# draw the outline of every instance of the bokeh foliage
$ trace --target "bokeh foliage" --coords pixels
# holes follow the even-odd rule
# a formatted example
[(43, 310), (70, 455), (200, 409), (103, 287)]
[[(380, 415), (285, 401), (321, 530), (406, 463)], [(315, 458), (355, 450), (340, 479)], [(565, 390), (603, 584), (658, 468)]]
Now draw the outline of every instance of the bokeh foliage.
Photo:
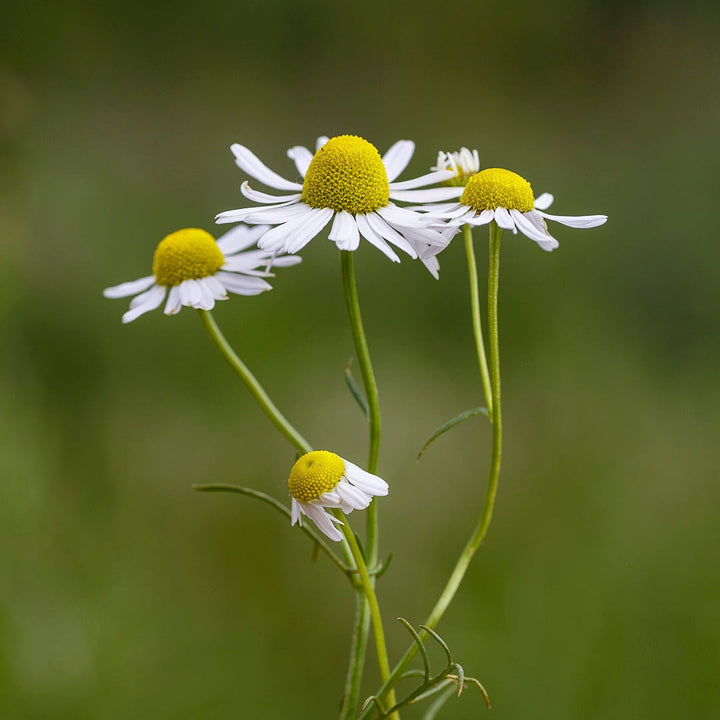
[[(253, 486), (281, 497), (293, 454), (230, 374), (190, 310), (170, 319), (155, 313), (122, 328), (123, 303), (102, 300), (100, 289), (147, 273), (156, 241), (179, 226), (213, 227), (213, 214), (243, 204), (229, 143), (247, 143), (276, 170), (290, 172), (284, 149), (322, 135), (356, 131), (384, 149), (401, 136), (418, 143), (411, 171), (423, 172), (440, 148), (478, 147), (484, 165), (508, 166), (555, 195), (557, 213), (608, 213), (610, 222), (596, 231), (557, 230), (561, 248), (549, 256), (524, 237), (504, 236), (501, 309), (506, 452), (494, 525), (451, 612), (439, 629), (468, 670), (489, 688), (496, 718), (716, 718), (720, 653), (718, 374), (716, 195), (720, 177), (717, 5), (706, 2), (485, 2), (360, 4), (320, 1), (58, 3), (4, 2), (0, 62), (0, 332), (0, 579), (0, 716), (9, 720), (333, 717), (339, 700), (352, 613), (347, 585), (323, 559), (312, 565), (306, 539), (248, 499), (192, 494), (192, 482), (226, 481)], [(396, 555), (380, 591), (388, 625), (397, 614), (421, 623), (472, 524), (483, 492), (489, 432), (474, 420), (441, 438), (417, 466), (414, 454), (433, 427), (479, 402), (481, 390), (474, 366), (462, 248), (458, 242), (441, 256), (441, 281), (434, 282), (418, 262), (394, 266), (368, 247), (359, 252), (359, 289), (380, 386), (385, 432), (380, 467), (392, 490), (381, 508), (385, 547)], [(352, 346), (346, 326), (336, 249), (321, 239), (311, 244), (302, 267), (281, 271), (272, 294), (225, 303), (216, 314), (232, 342), (311, 442), (363, 463), (366, 430), (341, 376)], [(482, 716), (482, 700), (470, 695), (447, 706), (447, 719)], [(407, 634), (398, 626), (390, 629), (391, 652), (404, 650)]]

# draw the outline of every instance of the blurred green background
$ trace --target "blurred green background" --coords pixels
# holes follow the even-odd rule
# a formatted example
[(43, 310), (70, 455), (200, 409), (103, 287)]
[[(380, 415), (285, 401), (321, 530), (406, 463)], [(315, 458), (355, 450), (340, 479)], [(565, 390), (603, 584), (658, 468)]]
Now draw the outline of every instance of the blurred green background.
[[(307, 540), (271, 511), (243, 497), (193, 494), (191, 483), (221, 481), (250, 485), (283, 498), (293, 454), (222, 361), (191, 310), (169, 319), (157, 311), (126, 327), (119, 322), (127, 302), (103, 300), (101, 288), (148, 274), (154, 246), (165, 234), (184, 226), (213, 227), (214, 213), (244, 205), (229, 144), (242, 141), (282, 175), (293, 176), (285, 150), (323, 134), (358, 133), (385, 150), (400, 137), (418, 143), (407, 177), (427, 171), (439, 149), (478, 148), (483, 166), (508, 166), (556, 196), (555, 213), (608, 213), (606, 227), (584, 231), (555, 226), (560, 248), (550, 256), (522, 236), (504, 238), (501, 295), (505, 454), (494, 525), (440, 631), (468, 672), (482, 679), (495, 705), (490, 715), (473, 692), (447, 705), (442, 718), (718, 718), (720, 665), (718, 285), (717, 194), (720, 185), (718, 4), (707, 2), (397, 2), (385, 5), (320, 1), (58, 3), (4, 2), (0, 62), (0, 436), (0, 717), (4, 720), (336, 717), (353, 614), (350, 590), (326, 560), (311, 561)], [(470, 331), (463, 246), (456, 241), (442, 256), (439, 283), (409, 259), (396, 266), (365, 244), (357, 255), (359, 287), (385, 413), (381, 471), (393, 489), (381, 506), (383, 552), (395, 551), (394, 565), (379, 586), (393, 658), (409, 641), (393, 617), (422, 622), (479, 513), (488, 459), (488, 428), (475, 420), (444, 436), (417, 465), (414, 454), (431, 429), (481, 400)], [(342, 369), (351, 352), (335, 248), (320, 238), (307, 247), (301, 267), (280, 272), (273, 293), (220, 304), (215, 317), (278, 403), (312, 442), (362, 464), (367, 449), (364, 422), (343, 384)], [(370, 669), (364, 691), (372, 692), (377, 675)], [(484, 269), (485, 234), (476, 237)]]

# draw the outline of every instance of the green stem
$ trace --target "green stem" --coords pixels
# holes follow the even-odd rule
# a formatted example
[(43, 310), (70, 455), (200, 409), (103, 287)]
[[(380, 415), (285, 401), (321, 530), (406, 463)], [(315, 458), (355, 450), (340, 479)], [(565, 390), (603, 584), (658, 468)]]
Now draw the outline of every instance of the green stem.
[(468, 267), (473, 328), (477, 356), (488, 413), (488, 417), (492, 420), (493, 412), (493, 402), (490, 378), (486, 356), (482, 329), (477, 266), (474, 250), (471, 225), (465, 224), (463, 229), (464, 233), (467, 262)]
[[(354, 267), (354, 254), (349, 251), (341, 251), (341, 269), (345, 299), (359, 365), (364, 387), (368, 411), (369, 431), (369, 444), (367, 470), (373, 474), (377, 473), (381, 432), (381, 421), (378, 392), (360, 309)], [(346, 683), (346, 695), (341, 716), (342, 720), (354, 717), (357, 705), (362, 677), (370, 625), (368, 602), (364, 596), (358, 599), (355, 630), (352, 644), (350, 661)], [(373, 500), (367, 510), (366, 523), (366, 548), (369, 565), (374, 568), (377, 564), (378, 550), (378, 521), (377, 502)], [(374, 587), (374, 577), (369, 583)]]
[[(191, 487), (198, 492), (230, 492), (244, 495), (258, 499), (268, 504), (288, 518), (292, 517), (291, 512), (287, 507), (273, 497), (254, 489), (223, 483), (216, 483), (212, 484), (195, 484)], [(327, 554), (331, 561), (343, 571), (353, 583), (355, 568), (345, 565), (342, 561), (327, 544), (316, 530), (307, 523), (300, 525), (300, 530), (313, 540), (321, 550)]]
[(311, 446), (287, 420), (277, 408), (254, 376), (234, 351), (220, 330), (210, 311), (198, 310), (201, 319), (211, 338), (215, 343), (224, 357), (243, 381), (265, 413), (281, 433), (302, 453), (312, 452)]
[[(498, 322), (498, 303), (501, 229), (493, 221), (490, 226), (490, 238), (488, 284), (488, 316), (490, 360), (490, 376), (494, 411), (492, 421), (493, 434), (491, 459), (488, 483), (482, 513), (478, 523), (460, 556), (437, 602), (424, 624), (431, 629), (437, 625), (453, 599), (464, 577), (471, 560), (487, 533), (492, 517), (498, 482), (501, 460), (502, 425), (501, 420), (501, 393)], [(418, 650), (417, 645), (413, 643), (393, 670), (389, 678), (383, 684), (377, 694), (381, 698), (394, 686)], [(370, 707), (361, 715), (361, 719), (369, 718), (374, 709)], [(421, 637), (427, 637), (427, 633), (421, 633)]]
[[(386, 645), (381, 616), (373, 582), (368, 573), (366, 563), (355, 536), (344, 513), (337, 508), (334, 512), (337, 518), (343, 522), (341, 529), (348, 543), (359, 574), (361, 583), (369, 609), (381, 679), (384, 684), (389, 680), (390, 670)], [(395, 705), (396, 701), (394, 690), (390, 689), (387, 694), (387, 701), (390, 706)], [(389, 717), (395, 720), (399, 720), (398, 712), (393, 712)]]

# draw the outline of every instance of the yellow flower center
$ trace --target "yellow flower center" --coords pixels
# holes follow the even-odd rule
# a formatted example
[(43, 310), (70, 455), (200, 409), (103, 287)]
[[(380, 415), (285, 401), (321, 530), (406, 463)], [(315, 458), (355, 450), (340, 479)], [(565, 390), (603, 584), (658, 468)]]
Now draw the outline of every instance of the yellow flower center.
[(378, 151), (371, 143), (357, 136), (345, 135), (332, 138), (315, 153), (306, 173), (301, 199), (313, 208), (331, 208), (337, 211), (346, 211), (352, 214), (371, 212), (388, 204), (389, 198), (389, 184), (385, 167)]
[(187, 228), (172, 233), (164, 238), (156, 248), (153, 261), (153, 273), (158, 284), (162, 286), (174, 286), (190, 279), (198, 279), (213, 275), (221, 268), (225, 261), (224, 257), (215, 240), (207, 231), (195, 228)]
[(490, 168), (477, 173), (470, 178), (460, 199), (461, 203), (473, 209), (478, 213), (484, 210), (493, 210), (499, 207), (527, 212), (534, 208), (534, 196), (530, 183), (520, 176), (512, 171), (496, 168)]
[(290, 494), (300, 502), (311, 502), (317, 499), (320, 495), (333, 489), (344, 475), (345, 469), (344, 461), (337, 455), (328, 451), (313, 451), (302, 456), (296, 461), (291, 471), (288, 483)]

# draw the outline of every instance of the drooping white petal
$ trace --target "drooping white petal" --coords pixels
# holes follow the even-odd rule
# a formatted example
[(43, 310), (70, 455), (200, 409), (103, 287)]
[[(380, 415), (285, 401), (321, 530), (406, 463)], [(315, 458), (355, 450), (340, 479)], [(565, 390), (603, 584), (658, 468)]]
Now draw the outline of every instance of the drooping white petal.
[(302, 224), (286, 241), (284, 251), (290, 253), (298, 252), (323, 230), (325, 226), (329, 223), (335, 211), (330, 208), (319, 208), (314, 210), (308, 221)]
[(335, 490), (322, 493), (314, 502), (324, 507), (338, 508), (343, 506), (344, 502)]
[(296, 265), (302, 262), (302, 257), (295, 255), (287, 255), (285, 256), (273, 257), (271, 261), (271, 267), (288, 267)]
[(273, 289), (271, 285), (261, 278), (257, 277), (250, 277), (222, 271), (217, 271), (215, 277), (223, 286), (226, 290), (236, 294), (249, 296), (256, 295), (268, 290)]
[(301, 177), (305, 177), (308, 168), (313, 157), (313, 154), (308, 149), (303, 146), (295, 146), (287, 151), (288, 157), (293, 160)]
[(399, 207), (393, 204), (389, 204), (380, 208), (375, 211), (394, 227), (400, 226), (403, 227), (425, 227), (435, 221), (435, 219), (407, 209)]
[(505, 207), (499, 207), (495, 209), (494, 218), (498, 226), (503, 229), (511, 230), (515, 233), (517, 232), (513, 218)]
[(252, 227), (241, 224), (225, 233), (217, 239), (217, 245), (226, 257), (256, 245), (258, 239), (269, 227), (256, 226)]
[(385, 167), (389, 183), (393, 182), (407, 166), (414, 152), (415, 145), (412, 141), (406, 140), (399, 140), (391, 146), (389, 150), (383, 155), (382, 160)]
[(359, 510), (367, 508), (372, 500), (372, 496), (362, 491), (360, 488), (356, 487), (345, 481), (341, 480), (337, 485), (335, 489), (339, 496), (349, 505), (354, 509)]
[(400, 262), (399, 257), (381, 237), (371, 228), (365, 215), (361, 213), (357, 213), (356, 218), (358, 228), (363, 237), (380, 250), (390, 259), (394, 262)]
[(520, 213), (517, 209), (512, 211), (513, 218), (519, 230), (529, 238), (535, 241), (543, 250), (551, 251), (560, 245), (557, 240), (545, 232), (542, 232), (531, 222), (530, 217), (535, 211), (531, 211), (527, 213)]
[(482, 211), (477, 215), (472, 216), (468, 218), (465, 218), (465, 222), (477, 226), (487, 224), (493, 220), (495, 216), (495, 212), (493, 210), (487, 209)]
[(140, 297), (144, 297), (143, 302), (133, 307), (122, 316), (122, 322), (127, 323), (131, 322), (140, 316), (160, 306), (164, 300), (167, 289), (163, 286), (159, 286), (155, 285)]
[(589, 228), (599, 226), (603, 224), (607, 221), (607, 215), (571, 216), (563, 216), (551, 215), (538, 210), (539, 214), (546, 219), (555, 221), (567, 226), (577, 228)]
[(552, 194), (545, 192), (535, 199), (534, 205), (535, 209), (541, 210), (545, 210), (552, 204), (554, 200), (554, 196)]
[(319, 506), (309, 503), (301, 503), (301, 507), (303, 511), (316, 525), (321, 532), (334, 541), (341, 541), (343, 537), (342, 533), (337, 529), (333, 523), (337, 523), (342, 524), (342, 522), (330, 515)]
[(353, 463), (345, 460), (345, 475), (350, 482), (359, 488), (374, 496), (386, 496), (389, 491), (389, 486), (387, 482), (378, 476), (368, 472)]
[(428, 227), (400, 227), (402, 234), (410, 240), (414, 240), (435, 247), (443, 248), (447, 246), (450, 237), (454, 236), (455, 232), (454, 230), (449, 231), (447, 238), (442, 232)]
[(398, 182), (393, 182), (390, 186), (391, 192), (395, 190), (407, 190), (441, 182), (453, 177), (454, 173), (449, 170), (441, 170), (439, 171), (434, 171), (410, 180)]
[(313, 209), (305, 203), (287, 203), (281, 206), (258, 208), (254, 208), (255, 212), (246, 216), (245, 222), (252, 224), (266, 223), (272, 225), (283, 223), (310, 213)]
[(441, 203), (429, 205), (405, 208), (411, 210), (427, 212), (431, 217), (440, 217), (444, 219), (451, 219), (467, 213), (470, 209), (466, 205), (458, 203)]
[[(297, 206), (296, 201), (289, 201), (270, 207), (259, 207), (241, 208), (222, 212), (216, 215), (215, 220), (216, 224), (223, 224), (247, 221), (252, 216), (267, 212), (278, 208), (283, 209), (287, 207), (293, 207)], [(259, 224), (266, 221), (257, 221), (252, 224)]]
[(213, 309), (215, 304), (215, 298), (211, 287), (208, 283), (208, 277), (204, 277), (196, 280), (200, 293), (200, 300), (196, 306), (196, 309), (209, 310)]
[(372, 212), (365, 215), (372, 229), (383, 238), (402, 250), (416, 260), (417, 254), (410, 242), (389, 225), (381, 216), (376, 213)]
[(289, 181), (283, 178), (263, 164), (256, 155), (246, 147), (236, 143), (231, 146), (231, 150), (234, 154), (236, 163), (241, 169), (267, 186), (282, 190), (301, 190), (302, 186), (298, 183)]
[(389, 196), (394, 200), (398, 200), (406, 202), (415, 202), (419, 203), (434, 202), (458, 198), (463, 194), (463, 187), (445, 187), (422, 190), (395, 190), (391, 186)]
[(178, 286), (172, 286), (168, 294), (168, 298), (164, 310), (164, 314), (169, 315), (175, 315), (182, 307), (182, 303)]
[(204, 285), (208, 289), (215, 300), (223, 300), (227, 299), (227, 294), (226, 290), (219, 280), (214, 276), (209, 276), (203, 279)]
[(255, 202), (266, 204), (275, 204), (299, 200), (301, 193), (297, 193), (289, 195), (277, 196), (255, 190), (251, 188), (248, 181), (244, 181), (241, 186), (241, 193), (247, 198)]
[(119, 285), (107, 288), (102, 291), (105, 298), (121, 298), (140, 293), (148, 289), (155, 282), (155, 278), (151, 275), (140, 279), (123, 283)]
[(293, 496), (291, 504), (291, 527), (298, 523), (302, 526), (302, 514), (300, 504)]
[(336, 213), (328, 238), (335, 243), (340, 250), (353, 251), (358, 250), (360, 236), (355, 218), (350, 213), (341, 210)]

